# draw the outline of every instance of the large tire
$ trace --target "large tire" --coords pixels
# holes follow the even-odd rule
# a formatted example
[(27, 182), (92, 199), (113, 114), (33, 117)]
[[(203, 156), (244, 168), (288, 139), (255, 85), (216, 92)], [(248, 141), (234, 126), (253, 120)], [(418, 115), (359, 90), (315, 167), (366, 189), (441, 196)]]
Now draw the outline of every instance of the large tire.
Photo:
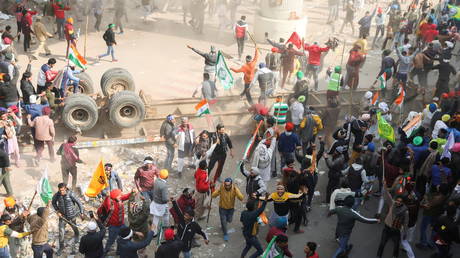
[(135, 87), (134, 80), (132, 76), (127, 70), (120, 68), (114, 68), (104, 73), (101, 79), (101, 90), (105, 96), (111, 96), (118, 92), (123, 91), (134, 91)]
[(62, 118), (64, 125), (68, 128), (72, 130), (79, 131), (77, 130), (86, 131), (92, 129), (96, 124), (98, 120), (98, 110), (97, 106), (95, 102), (91, 97), (81, 94), (77, 94), (67, 97), (62, 114)]
[(124, 68), (116, 67), (115, 68), (111, 68), (105, 72), (104, 73), (101, 78), (100, 82), (101, 88), (102, 86), (103, 85), (104, 85), (106, 80), (111, 76), (110, 74), (117, 71), (121, 71), (125, 70)]
[(127, 128), (135, 126), (139, 124), (144, 119), (145, 115), (145, 106), (140, 97), (133, 92), (129, 91), (120, 91), (122, 92), (115, 93), (110, 100), (109, 107), (109, 117), (112, 123), (116, 126), (123, 128)]
[[(79, 86), (79, 93), (81, 93), (87, 95), (94, 94), (94, 84), (91, 78), (88, 74), (83, 72), (84, 73), (77, 74), (74, 76), (80, 79)], [(68, 93), (72, 94), (73, 92), (73, 86), (71, 85), (67, 87), (67, 89)]]

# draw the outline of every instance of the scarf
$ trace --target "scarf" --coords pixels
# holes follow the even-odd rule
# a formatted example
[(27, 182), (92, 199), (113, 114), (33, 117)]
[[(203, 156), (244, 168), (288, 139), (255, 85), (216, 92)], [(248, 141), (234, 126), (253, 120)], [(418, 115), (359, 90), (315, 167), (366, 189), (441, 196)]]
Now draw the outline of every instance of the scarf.
[(76, 162), (80, 159), (79, 158), (75, 153), (73, 149), (73, 146), (76, 144), (74, 143), (64, 143), (63, 146), (64, 156), (70, 166), (75, 166)]

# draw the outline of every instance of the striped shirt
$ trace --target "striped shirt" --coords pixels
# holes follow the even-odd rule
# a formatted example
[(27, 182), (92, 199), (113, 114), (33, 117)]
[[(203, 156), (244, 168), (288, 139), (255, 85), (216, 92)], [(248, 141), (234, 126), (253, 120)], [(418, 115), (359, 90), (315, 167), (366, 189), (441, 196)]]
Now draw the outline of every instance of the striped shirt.
[(279, 125), (283, 125), (286, 123), (287, 113), (289, 109), (288, 105), (285, 103), (280, 102), (278, 103), (274, 103), (272, 108), (273, 110), (273, 115), (278, 124)]

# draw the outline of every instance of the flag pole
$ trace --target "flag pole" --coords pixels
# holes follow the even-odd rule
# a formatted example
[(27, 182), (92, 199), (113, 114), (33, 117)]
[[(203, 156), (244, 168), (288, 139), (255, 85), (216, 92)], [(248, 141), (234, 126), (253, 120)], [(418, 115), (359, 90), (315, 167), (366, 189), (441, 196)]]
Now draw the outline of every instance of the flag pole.
[(37, 190), (35, 190), (34, 194), (28, 206), (27, 210), (30, 211), (31, 208), (34, 200), (37, 194)]
[(89, 16), (87, 13), (86, 18), (85, 34), (84, 45), (84, 58), (86, 59), (87, 48), (87, 44), (88, 28), (89, 20)]

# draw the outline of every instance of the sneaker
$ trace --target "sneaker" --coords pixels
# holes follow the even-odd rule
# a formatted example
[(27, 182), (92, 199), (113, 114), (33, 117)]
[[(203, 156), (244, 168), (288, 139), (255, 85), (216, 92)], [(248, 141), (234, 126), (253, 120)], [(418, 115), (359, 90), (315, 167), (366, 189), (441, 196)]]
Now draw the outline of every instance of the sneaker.
[(118, 60), (117, 59), (113, 59), (112, 62), (118, 62)]
[(225, 242), (226, 241), (229, 241), (229, 237), (228, 234), (224, 234), (223, 238)]
[(300, 229), (296, 231), (293, 232), (296, 234), (300, 234), (304, 233), (304, 230)]

